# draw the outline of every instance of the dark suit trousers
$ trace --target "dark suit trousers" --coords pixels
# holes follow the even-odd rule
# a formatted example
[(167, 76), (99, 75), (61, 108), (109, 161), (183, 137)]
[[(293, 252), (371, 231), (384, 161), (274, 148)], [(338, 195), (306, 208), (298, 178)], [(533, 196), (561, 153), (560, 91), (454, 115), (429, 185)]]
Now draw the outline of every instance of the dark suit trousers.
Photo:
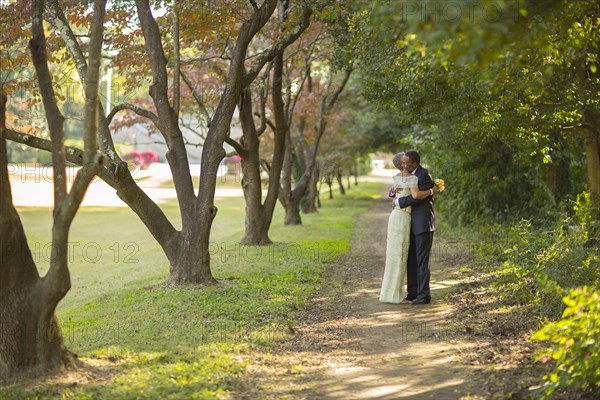
[(408, 259), (407, 274), (407, 289), (409, 298), (430, 298), (430, 257), (432, 246), (434, 232), (427, 232), (417, 235), (413, 235), (411, 231)]

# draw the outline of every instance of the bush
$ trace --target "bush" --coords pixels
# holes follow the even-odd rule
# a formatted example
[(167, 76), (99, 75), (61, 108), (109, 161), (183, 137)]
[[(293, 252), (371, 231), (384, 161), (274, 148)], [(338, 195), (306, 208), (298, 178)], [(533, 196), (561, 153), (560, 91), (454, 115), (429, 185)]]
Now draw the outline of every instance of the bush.
[(552, 346), (539, 357), (555, 360), (552, 371), (544, 377), (545, 383), (537, 389), (537, 393), (544, 399), (548, 398), (556, 392), (571, 389), (582, 391), (598, 390), (600, 385), (600, 298), (597, 292), (586, 286), (574, 289), (563, 300), (567, 307), (564, 311), (561, 320), (549, 323), (532, 336), (533, 340), (551, 341)]
[(552, 344), (551, 348), (540, 357), (555, 361), (552, 371), (544, 377), (545, 383), (535, 392), (544, 398), (567, 388), (574, 390), (579, 394), (587, 391), (600, 389), (600, 307), (600, 301), (597, 291), (600, 287), (600, 256), (598, 252), (598, 221), (595, 216), (589, 194), (581, 194), (575, 202), (564, 205), (555, 217), (535, 226), (529, 221), (522, 221), (509, 228), (504, 236), (499, 237), (497, 228), (492, 240), (480, 249), (503, 264), (493, 272), (497, 278), (494, 284), (499, 294), (507, 302), (536, 306), (538, 315), (550, 320), (560, 319), (546, 325), (531, 337), (535, 340), (549, 340)]
[(565, 207), (556, 217), (554, 222), (548, 222), (536, 227), (529, 221), (522, 221), (509, 228), (503, 238), (495, 236), (481, 246), (480, 251), (487, 260), (493, 259), (503, 264), (493, 272), (497, 277), (495, 284), (501, 294), (512, 302), (521, 304), (534, 303), (541, 305), (544, 314), (552, 318), (559, 317), (563, 307), (561, 300), (568, 289), (585, 285), (590, 285), (596, 288), (600, 287), (600, 257), (597, 251), (597, 222), (593, 217), (589, 194), (584, 194), (579, 196), (575, 203)]

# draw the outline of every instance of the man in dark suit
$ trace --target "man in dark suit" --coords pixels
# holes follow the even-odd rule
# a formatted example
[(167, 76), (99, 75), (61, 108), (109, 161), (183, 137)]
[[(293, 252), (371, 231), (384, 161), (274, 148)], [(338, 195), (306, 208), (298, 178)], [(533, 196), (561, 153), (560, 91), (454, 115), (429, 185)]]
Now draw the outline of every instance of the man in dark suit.
[(438, 190), (427, 170), (420, 165), (420, 155), (415, 151), (407, 151), (402, 159), (402, 165), (405, 170), (417, 176), (419, 191), (430, 191), (431, 195), (419, 201), (410, 196), (401, 197), (395, 200), (397, 206), (401, 208), (412, 207), (411, 218), (411, 229), (407, 271), (407, 286), (408, 294), (406, 299), (414, 305), (429, 304), (431, 300), (430, 287), (430, 257), (435, 227), (435, 217), (433, 196)]

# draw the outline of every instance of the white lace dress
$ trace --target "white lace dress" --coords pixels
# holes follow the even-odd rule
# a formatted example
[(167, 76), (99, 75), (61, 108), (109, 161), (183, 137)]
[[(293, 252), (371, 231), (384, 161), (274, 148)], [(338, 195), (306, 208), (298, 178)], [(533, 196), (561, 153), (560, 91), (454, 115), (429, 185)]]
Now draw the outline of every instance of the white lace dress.
[[(386, 257), (386, 262), (382, 285), (379, 300), (382, 302), (399, 304), (406, 296), (406, 277), (408, 253), (410, 242), (411, 214), (411, 207), (404, 208), (394, 207), (390, 215), (388, 222)], [(418, 180), (416, 176), (413, 175), (409, 176), (394, 176), (394, 187), (403, 189), (401, 192), (396, 193), (396, 198), (410, 195), (410, 188), (418, 185)]]

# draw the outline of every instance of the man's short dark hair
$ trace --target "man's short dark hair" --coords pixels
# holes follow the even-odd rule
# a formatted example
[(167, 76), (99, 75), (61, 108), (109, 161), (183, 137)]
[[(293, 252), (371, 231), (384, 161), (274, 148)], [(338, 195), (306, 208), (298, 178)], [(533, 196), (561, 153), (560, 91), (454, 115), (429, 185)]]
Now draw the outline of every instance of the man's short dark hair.
[(415, 164), (420, 164), (420, 156), (418, 152), (413, 150), (409, 150), (411, 151), (407, 151), (404, 155), (408, 157), (411, 161), (417, 163)]

